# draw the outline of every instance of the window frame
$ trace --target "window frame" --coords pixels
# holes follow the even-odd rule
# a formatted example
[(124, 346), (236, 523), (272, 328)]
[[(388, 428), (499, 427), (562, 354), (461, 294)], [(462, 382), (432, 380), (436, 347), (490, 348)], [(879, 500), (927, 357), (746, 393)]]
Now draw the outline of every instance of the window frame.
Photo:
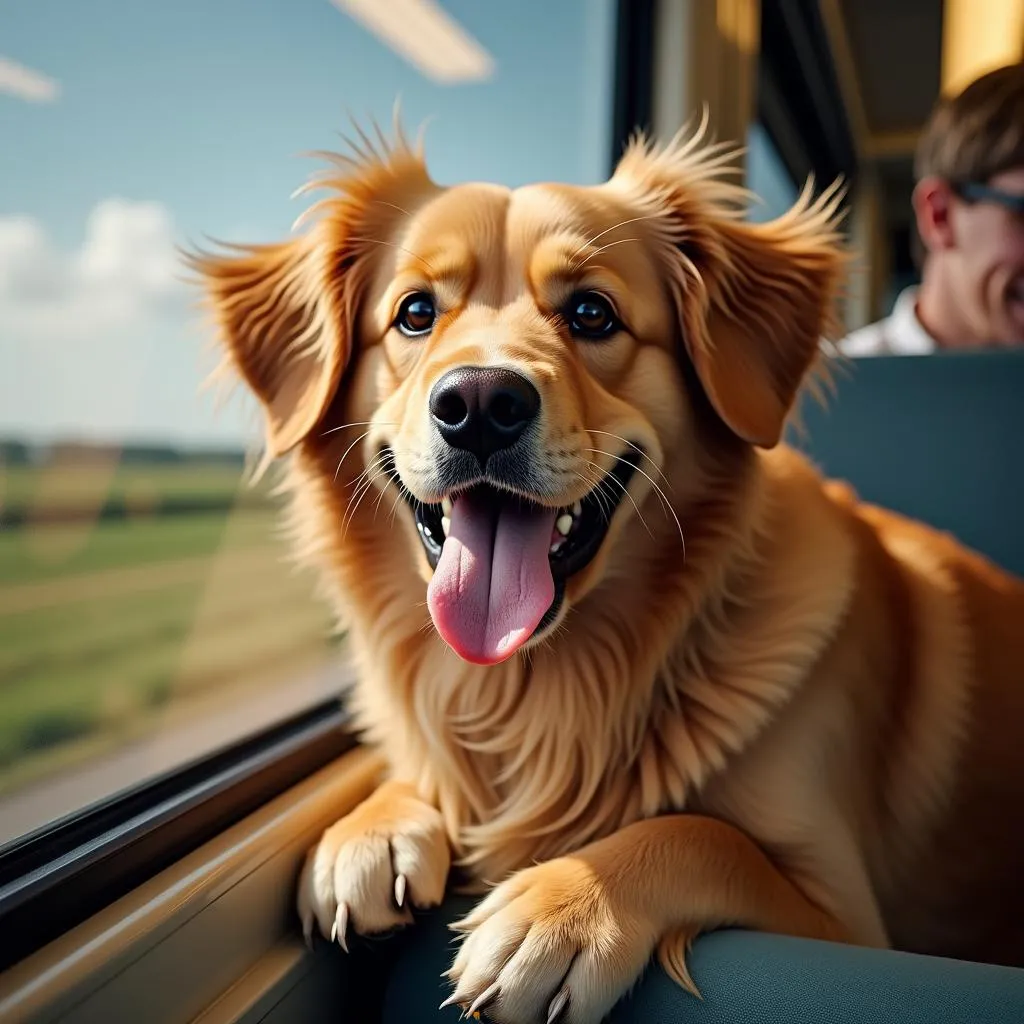
[(0, 971), (4, 971), (71, 929), (357, 745), (349, 714), (337, 697), (287, 719), (255, 735), (48, 824), (0, 848), (0, 934), (5, 935), (0, 956)]
[[(0, 974), (0, 1022), (55, 1021), (76, 1024), (99, 1020), (145, 1020), (149, 1024), (174, 1024), (182, 1020), (200, 1020), (207, 1024), (246, 1024), (273, 1019), (293, 1019), (287, 1011), (298, 996), (305, 1008), (301, 1020), (338, 1020), (339, 1007), (346, 1022), (370, 1021), (386, 967), (373, 942), (353, 943), (350, 958), (318, 940), (312, 956), (304, 948), (293, 901), (297, 876), (307, 852), (324, 829), (372, 794), (385, 767), (379, 754), (358, 746), (266, 804), (24, 960)], [(300, 997), (320, 994), (319, 1009)]]

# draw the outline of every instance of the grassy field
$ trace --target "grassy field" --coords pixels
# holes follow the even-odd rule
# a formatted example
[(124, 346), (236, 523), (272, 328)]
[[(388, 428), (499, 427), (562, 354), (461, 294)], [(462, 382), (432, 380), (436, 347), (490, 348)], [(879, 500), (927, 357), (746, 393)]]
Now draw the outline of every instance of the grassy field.
[(241, 473), (230, 464), (195, 462), (162, 465), (122, 464), (112, 457), (108, 459), (97, 458), (84, 465), (62, 462), (46, 468), (13, 465), (0, 469), (0, 499), (4, 507), (24, 508), (33, 506), (76, 505), (114, 498), (124, 498), (141, 502), (166, 497), (212, 496), (229, 500), (238, 492)]
[[(253, 687), (268, 686), (319, 666), (330, 653), (328, 613), (312, 596), (311, 580), (288, 565), (272, 508), (239, 504), (240, 471), (229, 466), (95, 466), (60, 473), (54, 468), (0, 467), (1, 507), (41, 508), (64, 501), (84, 512), (73, 521), (56, 524), (28, 520), (18, 527), (0, 528), (0, 790), (8, 789), (137, 736), (196, 701), (243, 680)], [(111, 495), (151, 494), (155, 509), (167, 495), (189, 498), (197, 494), (222, 506), (220, 510), (164, 516), (157, 511), (113, 519), (87, 513), (89, 506), (99, 511)]]

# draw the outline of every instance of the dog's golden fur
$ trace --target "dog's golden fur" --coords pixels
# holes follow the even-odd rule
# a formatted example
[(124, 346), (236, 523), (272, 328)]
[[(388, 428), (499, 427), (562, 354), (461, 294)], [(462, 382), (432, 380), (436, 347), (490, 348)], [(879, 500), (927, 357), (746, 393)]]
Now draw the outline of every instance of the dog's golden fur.
[[(551, 999), (570, 1021), (597, 1020), (636, 978), (652, 952), (685, 985), (684, 948), (696, 933), (726, 924), (1008, 963), (1024, 963), (1024, 896), (1015, 876), (1024, 848), (1024, 586), (945, 536), (859, 501), (778, 441), (799, 389), (813, 371), (843, 268), (835, 193), (805, 194), (786, 216), (760, 227), (743, 220), (746, 195), (728, 180), (731, 154), (696, 135), (659, 149), (636, 141), (603, 187), (466, 185), (444, 190), (430, 180), (418, 150), (403, 142), (336, 161), (311, 232), (281, 245), (197, 258), (230, 362), (266, 409), (268, 457), (290, 454), (286, 471), (297, 550), (317, 566), (348, 631), (359, 679), (352, 701), (367, 740), (384, 750), (392, 779), (312, 850), (300, 888), (300, 913), (326, 935), (378, 931), (409, 920), (408, 905), (440, 900), (452, 852), (473, 878), (499, 884), (462, 925), (467, 933), (451, 973), (460, 1003), (487, 1002), (495, 1020), (537, 1020)], [(430, 502), (428, 390), (446, 368), (473, 361), (512, 365), (531, 377), (543, 398), (546, 449), (562, 457), (545, 502), (565, 506), (595, 486), (628, 441), (647, 453), (596, 559), (572, 579), (556, 627), (523, 653), (488, 668), (459, 660), (433, 630), (424, 600), (430, 572), (407, 507), (376, 456), (385, 443), (415, 498)], [(572, 342), (555, 314), (567, 294), (582, 285), (609, 293), (628, 329), (601, 343)], [(391, 328), (397, 301), (417, 288), (437, 294), (440, 318), (428, 340), (410, 341)]]

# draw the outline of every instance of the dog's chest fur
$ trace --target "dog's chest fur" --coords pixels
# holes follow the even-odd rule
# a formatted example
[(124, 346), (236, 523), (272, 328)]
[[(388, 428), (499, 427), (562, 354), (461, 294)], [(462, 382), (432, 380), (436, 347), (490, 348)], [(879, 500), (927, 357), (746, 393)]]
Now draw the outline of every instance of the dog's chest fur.
[[(694, 797), (757, 737), (785, 705), (833, 637), (843, 614), (852, 575), (850, 546), (827, 513), (820, 495), (797, 515), (775, 516), (767, 499), (756, 529), (749, 531), (743, 555), (721, 572), (696, 546), (662, 590), (646, 594), (614, 580), (576, 612), (570, 628), (528, 656), (486, 670), (460, 661), (423, 625), (422, 610), (377, 572), (376, 602), (362, 602), (351, 624), (360, 680), (354, 700), (368, 737), (382, 746), (396, 776), (415, 782), (441, 808), (453, 839), (471, 871), (490, 880), (537, 860), (569, 852), (638, 818), (689, 807)], [(718, 584), (710, 593), (692, 576), (717, 572)]]

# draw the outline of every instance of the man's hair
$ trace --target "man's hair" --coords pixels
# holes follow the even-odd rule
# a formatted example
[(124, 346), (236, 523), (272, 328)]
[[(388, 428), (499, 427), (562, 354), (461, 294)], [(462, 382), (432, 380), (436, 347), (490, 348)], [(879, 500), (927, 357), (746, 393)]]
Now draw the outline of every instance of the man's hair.
[(975, 80), (956, 96), (944, 98), (936, 105), (919, 141), (915, 163), (915, 177), (919, 182), (923, 177), (936, 176), (955, 184), (974, 182), (984, 183), (1000, 172), (1024, 166), (1024, 63), (1016, 63), (987, 73)]

